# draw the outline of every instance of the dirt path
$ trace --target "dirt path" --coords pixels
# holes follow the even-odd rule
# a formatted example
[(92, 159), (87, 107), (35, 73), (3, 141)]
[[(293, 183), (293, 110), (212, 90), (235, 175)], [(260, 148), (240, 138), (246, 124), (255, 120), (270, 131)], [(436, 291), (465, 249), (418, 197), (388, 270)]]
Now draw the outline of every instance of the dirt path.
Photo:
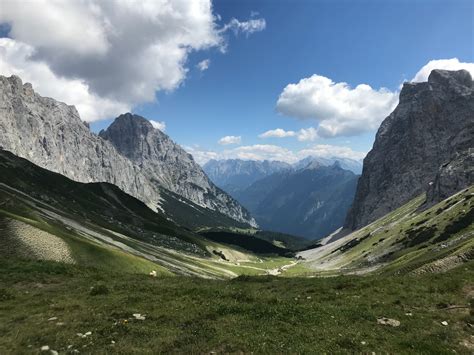
[(274, 269), (271, 269), (267, 270), (267, 274), (269, 275), (276, 276), (280, 275), (282, 272), (296, 265), (298, 263), (295, 261), (291, 261), (290, 263)]

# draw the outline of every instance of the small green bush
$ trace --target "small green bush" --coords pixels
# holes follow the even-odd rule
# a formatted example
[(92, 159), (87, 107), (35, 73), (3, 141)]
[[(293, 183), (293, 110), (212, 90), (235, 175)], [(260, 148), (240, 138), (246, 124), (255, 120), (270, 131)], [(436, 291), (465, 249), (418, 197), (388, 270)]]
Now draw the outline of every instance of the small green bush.
[(6, 301), (11, 300), (15, 298), (13, 294), (9, 291), (6, 289), (0, 289), (0, 302), (2, 301)]
[(102, 295), (106, 295), (110, 292), (108, 287), (106, 285), (102, 284), (98, 284), (96, 285), (91, 287), (90, 292), (89, 294), (92, 296)]

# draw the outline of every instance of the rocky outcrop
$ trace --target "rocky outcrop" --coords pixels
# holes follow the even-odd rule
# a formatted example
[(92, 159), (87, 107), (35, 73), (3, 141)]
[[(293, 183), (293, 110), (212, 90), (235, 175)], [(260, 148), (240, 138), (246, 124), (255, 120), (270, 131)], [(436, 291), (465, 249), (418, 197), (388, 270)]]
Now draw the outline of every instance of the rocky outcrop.
[(405, 83), (401, 91), (399, 105), (383, 122), (378, 130), (373, 148), (364, 160), (363, 172), (358, 184), (355, 200), (345, 222), (345, 227), (353, 230), (362, 227), (402, 205), (416, 196), (428, 190), (428, 199), (434, 203), (473, 183), (473, 174), (465, 167), (472, 166), (472, 149), (474, 145), (474, 86), (470, 73), (464, 70), (457, 71), (433, 70), (427, 82), (417, 83)]
[(425, 207), (429, 207), (435, 204), (441, 200), (445, 199), (466, 187), (474, 184), (474, 148), (471, 148), (463, 152), (456, 153), (454, 158), (440, 167), (434, 181), (430, 185), (427, 192), (427, 198)]
[[(141, 162), (138, 156), (139, 152), (130, 157), (115, 148), (114, 144), (90, 132), (88, 126), (82, 122), (76, 108), (49, 98), (42, 97), (34, 92), (30, 83), (23, 84), (20, 78), (14, 76), (7, 78), (0, 75), (0, 147), (28, 160), (44, 168), (64, 175), (79, 182), (109, 182), (141, 200), (154, 210), (159, 210), (161, 205), (161, 191), (174, 183), (184, 185), (171, 190), (194, 202), (213, 210), (218, 211), (241, 222), (253, 223), (252, 218), (236, 201), (210, 184), (193, 184), (197, 181), (190, 178), (177, 178), (176, 175), (155, 177), (166, 172), (164, 166), (180, 159), (193, 161), (187, 154), (175, 155), (173, 159), (166, 159), (158, 163), (152, 162), (158, 155), (145, 154)], [(186, 176), (204, 175), (201, 170), (181, 171)], [(167, 137), (166, 146), (175, 145), (171, 151), (179, 152), (180, 148)], [(140, 144), (149, 148), (154, 143), (158, 144), (158, 140), (146, 140)], [(175, 167), (169, 167), (173, 171), (190, 166), (177, 163)], [(153, 166), (162, 166), (158, 173), (149, 172)], [(154, 129), (153, 137), (161, 137), (162, 133)], [(159, 145), (154, 150), (158, 150), (163, 146)], [(143, 164), (146, 160), (150, 164)], [(149, 139), (144, 136), (139, 138)]]
[(193, 157), (158, 129), (154, 128), (148, 120), (140, 116), (128, 113), (120, 116), (105, 130), (100, 132), (99, 136), (113, 144), (118, 151), (133, 162), (149, 180), (156, 181), (169, 190), (192, 201), (198, 205), (218, 211), (223, 211), (227, 215), (239, 221), (249, 221), (255, 225), (250, 216), (234, 199), (215, 186), (209, 179), (199, 165), (194, 161)]

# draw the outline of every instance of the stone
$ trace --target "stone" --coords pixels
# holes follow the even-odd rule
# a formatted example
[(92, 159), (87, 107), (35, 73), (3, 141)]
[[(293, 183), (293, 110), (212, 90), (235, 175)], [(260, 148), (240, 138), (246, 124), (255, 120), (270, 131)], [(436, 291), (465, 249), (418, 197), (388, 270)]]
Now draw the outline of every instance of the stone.
[(384, 317), (382, 317), (377, 319), (377, 323), (381, 325), (385, 325), (395, 327), (399, 327), (401, 323), (397, 320), (396, 319), (392, 319)]
[(145, 315), (142, 315), (138, 313), (134, 313), (136, 314), (133, 314), (133, 317), (137, 320), (144, 320), (146, 319)]

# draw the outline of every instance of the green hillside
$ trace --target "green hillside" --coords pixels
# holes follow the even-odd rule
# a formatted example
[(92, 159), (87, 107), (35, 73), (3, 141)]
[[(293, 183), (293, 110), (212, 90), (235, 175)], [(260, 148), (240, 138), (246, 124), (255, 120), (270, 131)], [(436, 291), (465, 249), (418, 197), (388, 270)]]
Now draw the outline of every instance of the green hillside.
[[(62, 353), (136, 353), (373, 353), (471, 354), (473, 349), (472, 332), (474, 309), (473, 292), (474, 266), (472, 261), (442, 274), (367, 276), (346, 276), (327, 278), (240, 277), (231, 281), (206, 280), (189, 277), (156, 277), (102, 271), (70, 265), (50, 262), (22, 262), (0, 259), (0, 353), (38, 353), (43, 345)], [(383, 316), (399, 322), (399, 326), (378, 324)], [(140, 314), (141, 319), (136, 319), (135, 314)]]
[[(107, 270), (122, 270), (123, 272), (169, 274), (201, 276), (207, 278), (227, 278), (245, 274), (266, 274), (278, 266), (291, 263), (291, 259), (278, 257), (273, 244), (249, 236), (262, 244), (264, 257), (260, 257), (251, 250), (243, 248), (236, 250), (230, 246), (209, 240), (191, 230), (178, 225), (151, 210), (141, 202), (112, 185), (104, 183), (84, 184), (75, 182), (59, 175), (38, 167), (5, 151), (0, 151), (0, 167), (2, 171), (0, 178), (0, 229), (2, 241), (0, 252), (13, 258), (43, 259), (70, 263)], [(224, 260), (220, 254), (226, 255)]]
[(411, 272), (418, 273), (443, 271), (461, 264), (474, 257), (474, 185), (456, 194), (427, 210), (422, 210), (425, 199), (424, 195), (417, 197), (405, 205), (373, 223), (334, 242), (309, 250), (299, 253), (305, 260), (304, 265), (315, 272), (326, 273), (363, 273), (371, 271), (378, 273), (406, 273)]

